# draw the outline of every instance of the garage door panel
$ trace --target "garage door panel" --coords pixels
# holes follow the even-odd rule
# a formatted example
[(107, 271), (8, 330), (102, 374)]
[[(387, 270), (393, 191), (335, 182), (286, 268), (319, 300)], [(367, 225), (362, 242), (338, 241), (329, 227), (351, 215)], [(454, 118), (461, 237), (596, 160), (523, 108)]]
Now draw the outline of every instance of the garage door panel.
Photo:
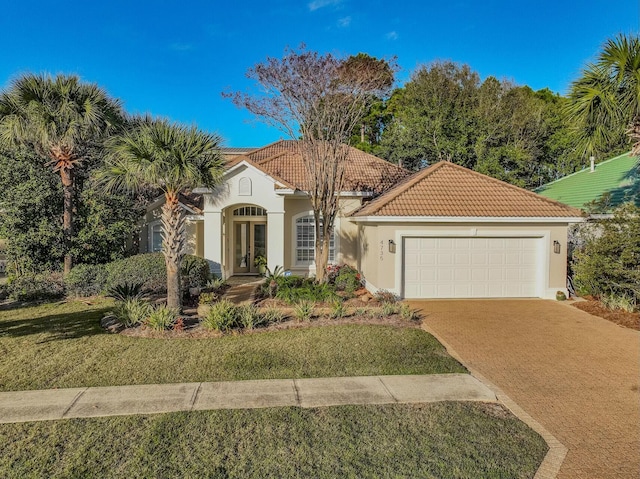
[(438, 237), (434, 238), (404, 238), (404, 295), (408, 298), (457, 298), (508, 297), (538, 297), (540, 238), (519, 238), (509, 237), (499, 238), (481, 237), (457, 238)]

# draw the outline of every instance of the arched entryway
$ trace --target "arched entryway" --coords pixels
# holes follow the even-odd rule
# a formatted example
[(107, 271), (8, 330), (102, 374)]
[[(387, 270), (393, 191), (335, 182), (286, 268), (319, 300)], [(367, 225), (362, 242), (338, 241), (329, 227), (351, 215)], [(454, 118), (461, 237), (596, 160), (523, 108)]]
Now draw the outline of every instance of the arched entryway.
[(251, 275), (260, 273), (260, 265), (266, 263), (267, 257), (267, 211), (262, 207), (252, 204), (245, 205), (235, 205), (229, 208), (227, 213), (229, 221), (228, 225), (231, 233), (227, 238), (229, 242), (228, 248), (230, 263), (230, 274), (235, 275)]

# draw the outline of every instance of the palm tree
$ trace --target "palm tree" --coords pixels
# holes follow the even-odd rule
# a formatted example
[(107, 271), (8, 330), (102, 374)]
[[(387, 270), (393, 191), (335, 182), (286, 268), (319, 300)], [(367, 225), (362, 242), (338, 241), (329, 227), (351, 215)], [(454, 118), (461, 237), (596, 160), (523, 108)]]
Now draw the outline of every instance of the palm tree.
[(71, 252), (74, 230), (73, 216), (74, 212), (75, 178), (78, 170), (89, 157), (91, 149), (96, 147), (122, 120), (123, 113), (119, 102), (109, 97), (105, 90), (96, 85), (82, 82), (77, 76), (71, 75), (25, 74), (13, 81), (8, 89), (0, 94), (0, 146), (9, 147), (26, 146), (42, 157), (47, 158), (54, 171), (59, 172), (62, 182), (64, 199), (63, 220), (63, 229), (65, 253), (64, 264), (65, 274), (71, 270), (73, 263)]
[(125, 191), (134, 193), (151, 188), (163, 191), (165, 198), (161, 218), (163, 229), (162, 249), (167, 269), (167, 306), (181, 309), (181, 284), (180, 271), (185, 245), (185, 219), (183, 210), (179, 204), (179, 195), (197, 187), (214, 187), (221, 179), (223, 159), (220, 149), (221, 140), (218, 136), (202, 132), (194, 127), (186, 127), (160, 119), (145, 117), (133, 119), (131, 128), (121, 135), (112, 137), (107, 143), (109, 153), (105, 166), (98, 174), (98, 179), (107, 191)]
[(604, 45), (595, 62), (587, 65), (581, 77), (572, 84), (569, 96), (568, 112), (570, 119), (576, 123), (579, 145), (586, 154), (595, 154), (616, 144), (626, 132), (633, 143), (634, 154), (640, 154), (640, 38), (636, 35), (619, 34), (615, 39), (609, 39)]

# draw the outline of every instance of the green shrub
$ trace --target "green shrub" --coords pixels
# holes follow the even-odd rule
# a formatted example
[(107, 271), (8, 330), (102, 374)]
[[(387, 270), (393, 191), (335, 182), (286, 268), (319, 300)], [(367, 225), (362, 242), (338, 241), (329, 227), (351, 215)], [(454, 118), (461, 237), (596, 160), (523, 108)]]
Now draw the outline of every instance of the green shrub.
[(331, 313), (330, 316), (335, 319), (339, 319), (344, 317), (345, 315), (346, 317), (346, 309), (343, 302), (339, 301), (335, 301), (332, 305)]
[(183, 260), (182, 265), (183, 286), (185, 289), (192, 288), (198, 288), (207, 285), (210, 278), (210, 271), (208, 262), (203, 258), (191, 255), (186, 255)]
[(578, 235), (582, 245), (574, 251), (572, 268), (576, 285), (579, 291), (602, 298), (613, 296), (618, 297), (626, 297), (636, 308), (640, 302), (640, 209), (630, 203), (615, 210), (613, 218), (603, 220), (582, 229)]
[(75, 266), (65, 277), (65, 285), (68, 294), (80, 297), (84, 297), (96, 295), (102, 293), (105, 289), (108, 273), (105, 265), (100, 264), (96, 265), (86, 264), (80, 264)]
[(53, 300), (61, 298), (65, 295), (65, 287), (63, 277), (61, 273), (53, 272), (47, 273), (27, 273), (14, 278), (7, 286), (9, 297), (16, 301)]
[(294, 304), (301, 301), (322, 302), (334, 301), (338, 298), (336, 294), (333, 286), (327, 283), (318, 284), (311, 278), (304, 278), (293, 276), (279, 278), (275, 280), (277, 285), (275, 297), (290, 304)]
[(227, 331), (233, 328), (238, 327), (239, 323), (239, 314), (238, 307), (227, 300), (222, 300), (212, 305), (209, 311), (202, 321), (203, 326), (207, 328), (223, 332)]
[(296, 304), (294, 308), (294, 314), (296, 318), (300, 321), (308, 321), (312, 318), (315, 306), (313, 302), (304, 300)]
[(110, 297), (118, 301), (124, 301), (130, 299), (141, 299), (144, 297), (144, 293), (142, 291), (142, 283), (123, 283), (125, 284), (120, 284), (108, 289), (106, 296)]
[(358, 289), (362, 286), (361, 277), (357, 270), (347, 265), (343, 265), (341, 266), (334, 266), (329, 269), (329, 282), (334, 285), (336, 290), (340, 291), (344, 291), (350, 294), (354, 293)]
[(145, 322), (149, 316), (153, 311), (152, 305), (140, 299), (127, 299), (126, 300), (117, 302), (115, 307), (111, 314), (114, 317), (124, 326), (128, 328), (137, 326)]
[(375, 294), (374, 296), (375, 300), (381, 303), (395, 303), (399, 300), (398, 299), (397, 295), (389, 291), (385, 290), (378, 290)]
[(199, 304), (212, 304), (216, 302), (219, 298), (218, 294), (214, 292), (204, 292), (199, 295), (198, 300)]
[[(122, 284), (142, 283), (142, 289), (146, 292), (162, 293), (166, 292), (167, 275), (164, 257), (162, 253), (145, 253), (112, 262), (107, 265), (108, 276), (106, 285), (107, 289)], [(183, 288), (204, 286), (209, 278), (208, 262), (202, 258), (186, 255), (183, 261), (181, 273), (184, 279)]]
[(165, 305), (161, 305), (152, 309), (151, 313), (147, 317), (144, 323), (147, 327), (157, 331), (162, 331), (170, 329), (179, 317), (179, 311), (174, 308), (170, 308)]

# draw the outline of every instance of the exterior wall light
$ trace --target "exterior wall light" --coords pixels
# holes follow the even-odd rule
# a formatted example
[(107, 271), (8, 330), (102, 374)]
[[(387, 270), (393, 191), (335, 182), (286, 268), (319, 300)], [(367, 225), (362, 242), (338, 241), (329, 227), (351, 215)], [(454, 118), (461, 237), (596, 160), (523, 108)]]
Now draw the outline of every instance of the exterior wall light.
[(389, 253), (395, 253), (396, 251), (396, 244), (394, 240), (389, 240), (388, 243)]
[(554, 252), (555, 254), (559, 254), (561, 251), (561, 244), (556, 240), (554, 240), (553, 245)]

